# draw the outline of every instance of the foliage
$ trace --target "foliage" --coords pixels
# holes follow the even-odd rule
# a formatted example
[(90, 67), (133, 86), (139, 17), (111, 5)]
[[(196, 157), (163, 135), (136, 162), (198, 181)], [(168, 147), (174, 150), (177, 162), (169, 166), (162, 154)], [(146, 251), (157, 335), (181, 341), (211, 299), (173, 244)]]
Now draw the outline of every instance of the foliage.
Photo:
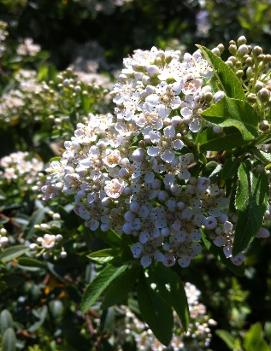
[[(0, 169), (0, 346), (2, 350), (52, 351), (97, 350), (221, 350), (247, 351), (271, 349), (270, 317), (271, 273), (269, 229), (270, 225), (270, 57), (260, 46), (247, 44), (245, 36), (230, 41), (226, 51), (223, 44), (211, 49), (215, 43), (227, 40), (246, 30), (248, 38), (268, 46), (270, 2), (249, 0), (237, 2), (205, 1), (162, 2), (157, 0), (109, 1), (16, 1), (1, 0), (0, 6), (1, 17), (10, 24), (0, 23)], [(143, 189), (141, 200), (143, 204), (166, 210), (157, 214), (154, 220), (167, 218), (169, 230), (152, 252), (148, 233), (140, 236), (140, 229), (130, 230), (138, 211), (127, 208), (134, 200), (127, 186), (136, 188), (138, 182)], [(87, 193), (102, 194), (103, 190), (111, 200), (105, 203), (105, 212), (101, 208)], [(107, 147), (95, 166), (87, 161), (92, 149)], [(185, 208), (192, 210), (200, 208), (205, 218), (196, 223)], [(166, 122), (161, 127), (151, 113), (144, 121), (138, 116), (149, 109)], [(102, 173), (106, 181), (92, 186), (97, 173), (85, 174), (93, 168)], [(119, 62), (136, 48), (147, 48), (157, 44), (161, 49), (139, 50), (125, 59), (122, 71)], [(174, 221), (183, 212), (182, 222), (187, 232), (185, 238)], [(142, 222), (148, 229), (154, 218), (149, 211)], [(150, 165), (157, 165), (154, 178), (148, 180)], [(175, 185), (165, 176), (179, 174), (183, 170)], [(199, 50), (192, 55), (183, 53), (193, 47), (197, 41)], [(132, 171), (132, 166), (139, 160), (137, 172), (143, 172), (145, 178)], [(168, 201), (178, 197), (178, 207)], [(114, 173), (120, 168), (128, 173)], [(119, 150), (123, 163), (116, 161), (119, 155)], [(99, 130), (106, 124), (106, 132)], [(105, 220), (109, 212), (111, 221)], [(155, 139), (160, 132), (161, 140)], [(144, 161), (141, 165), (142, 149)]]

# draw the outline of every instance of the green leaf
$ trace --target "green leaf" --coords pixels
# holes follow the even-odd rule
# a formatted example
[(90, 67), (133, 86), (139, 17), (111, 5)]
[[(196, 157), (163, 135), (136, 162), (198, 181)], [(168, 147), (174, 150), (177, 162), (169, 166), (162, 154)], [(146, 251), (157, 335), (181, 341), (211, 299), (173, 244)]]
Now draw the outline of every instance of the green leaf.
[(236, 348), (236, 340), (228, 331), (224, 330), (216, 330), (216, 334), (223, 340), (230, 349), (234, 351), (239, 351)]
[(13, 324), (13, 319), (11, 313), (6, 309), (4, 310), (2, 310), (0, 316), (0, 329), (2, 334), (5, 333), (3, 332), (9, 328), (12, 328)]
[(236, 147), (242, 146), (244, 143), (241, 133), (235, 128), (224, 128), (222, 133), (215, 133), (212, 128), (207, 128), (198, 134), (196, 141), (199, 147), (199, 151), (203, 152), (206, 151), (213, 151), (230, 150)]
[(22, 245), (17, 245), (6, 248), (0, 255), (0, 260), (2, 263), (6, 263), (12, 260), (17, 258), (22, 255), (28, 252), (29, 250), (26, 246)]
[(244, 101), (239, 100), (225, 97), (217, 103), (212, 105), (208, 108), (202, 112), (202, 116), (208, 121), (212, 123), (216, 124), (222, 127), (233, 127), (239, 130), (244, 140), (245, 141), (249, 141), (254, 139), (258, 135), (257, 126), (259, 121), (259, 117), (250, 105)]
[(33, 314), (37, 317), (38, 317), (38, 321), (37, 321), (34, 323), (28, 328), (29, 332), (33, 333), (39, 329), (43, 324), (45, 321), (48, 314), (48, 307), (45, 305), (40, 308), (36, 309)]
[(233, 98), (244, 100), (245, 98), (245, 94), (241, 82), (232, 69), (218, 56), (212, 53), (212, 51), (203, 46), (197, 45), (200, 50), (205, 58), (214, 69), (214, 73), (216, 77), (222, 88), (228, 97)]
[(250, 172), (249, 165), (246, 163), (241, 163), (238, 169), (238, 180), (235, 199), (235, 207), (236, 209), (241, 211), (245, 210), (248, 204), (250, 193)]
[(247, 162), (240, 165), (238, 171), (239, 180), (237, 189), (235, 202), (238, 212), (238, 216), (233, 247), (233, 253), (234, 255), (246, 249), (251, 240), (255, 236), (262, 224), (264, 215), (268, 205), (268, 193), (269, 189), (267, 176), (265, 172), (257, 173), (251, 170), (251, 168)]
[(16, 335), (13, 329), (12, 328), (8, 328), (4, 333), (3, 335), (2, 342), (2, 349), (6, 351), (16, 351)]
[(165, 345), (169, 344), (172, 338), (173, 328), (173, 315), (172, 310), (170, 306), (160, 295), (156, 290), (151, 289), (143, 275), (138, 286), (138, 300), (140, 313), (142, 317), (143, 321), (147, 323), (152, 331), (159, 341)]
[(120, 247), (122, 240), (119, 234), (117, 234), (114, 230), (110, 230), (101, 234), (104, 234), (101, 236), (103, 241), (109, 245), (110, 246), (116, 247)]
[(41, 207), (34, 211), (31, 217), (30, 221), (26, 230), (26, 237), (27, 239), (31, 239), (33, 236), (35, 232), (35, 226), (36, 224), (40, 224), (43, 220), (47, 211), (47, 208), (45, 207)]
[(106, 289), (113, 281), (127, 270), (128, 266), (124, 265), (119, 267), (111, 266), (113, 265), (108, 264), (94, 279), (88, 286), (83, 296), (81, 306), (82, 311), (85, 312), (92, 306)]
[(221, 174), (222, 178), (226, 181), (231, 179), (235, 177), (237, 173), (240, 162), (238, 158), (237, 158), (230, 157), (225, 160)]
[(129, 292), (132, 291), (138, 277), (138, 271), (137, 267), (133, 267), (129, 268), (113, 281), (107, 289), (105, 293), (104, 299), (103, 301), (102, 308), (105, 309), (111, 306), (119, 304), (124, 303), (127, 301)]
[(110, 261), (116, 257), (117, 251), (117, 250), (111, 248), (107, 248), (105, 249), (99, 250), (91, 253), (87, 255), (88, 258), (96, 263), (100, 264), (104, 264)]
[(21, 267), (22, 268), (29, 268), (27, 267), (34, 268), (47, 268), (47, 264), (44, 262), (34, 258), (30, 257), (22, 257), (18, 259), (18, 263)]
[(176, 272), (169, 268), (164, 267), (161, 263), (156, 266), (152, 267), (149, 272), (150, 278), (156, 284), (159, 291), (161, 295), (174, 309), (178, 315), (182, 323), (184, 330), (187, 331), (189, 324), (189, 308), (187, 300), (186, 294), (183, 283), (180, 278)]
[(263, 333), (262, 328), (260, 323), (257, 323), (251, 326), (251, 327), (245, 335), (244, 339), (244, 343), (245, 351), (270, 351), (271, 349), (270, 348), (265, 341), (263, 337)]

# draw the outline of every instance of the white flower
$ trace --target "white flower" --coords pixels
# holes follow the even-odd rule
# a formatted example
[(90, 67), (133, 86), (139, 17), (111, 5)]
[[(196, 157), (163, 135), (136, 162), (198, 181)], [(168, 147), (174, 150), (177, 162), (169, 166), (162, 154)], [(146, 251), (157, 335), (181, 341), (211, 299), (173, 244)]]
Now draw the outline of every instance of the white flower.
[(106, 166), (111, 167), (109, 168), (117, 166), (120, 162), (121, 160), (121, 156), (119, 151), (117, 150), (112, 150), (114, 151), (108, 150), (105, 157), (104, 156), (103, 162), (104, 162)]
[(37, 240), (37, 241), (43, 248), (47, 249), (50, 249), (54, 247), (56, 242), (56, 236), (52, 234), (46, 234), (42, 237), (38, 237)]
[(109, 181), (106, 181), (104, 189), (107, 196), (114, 199), (118, 198), (122, 193), (124, 189), (125, 185), (126, 184), (122, 181), (119, 181), (119, 180), (115, 178)]

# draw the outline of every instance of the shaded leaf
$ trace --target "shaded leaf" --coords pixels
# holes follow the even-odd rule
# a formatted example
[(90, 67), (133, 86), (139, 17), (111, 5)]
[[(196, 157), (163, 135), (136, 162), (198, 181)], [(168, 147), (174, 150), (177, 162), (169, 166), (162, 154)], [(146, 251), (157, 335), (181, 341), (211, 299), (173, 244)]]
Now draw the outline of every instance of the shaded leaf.
[(161, 263), (149, 270), (150, 278), (155, 282), (160, 293), (163, 297), (174, 309), (177, 313), (182, 323), (185, 332), (188, 328), (189, 322), (189, 308), (183, 282), (176, 272), (169, 268), (164, 267)]
[(116, 267), (111, 265), (107, 265), (94, 279), (88, 286), (83, 296), (81, 306), (82, 311), (85, 312), (92, 306), (106, 289), (114, 280), (124, 272), (127, 270), (128, 266), (127, 265), (119, 266), (121, 267)]
[(17, 258), (22, 255), (28, 252), (30, 250), (24, 245), (16, 245), (6, 248), (5, 251), (4, 249), (0, 255), (0, 261), (4, 263), (6, 263), (12, 260)]
[(173, 315), (172, 310), (169, 304), (162, 298), (158, 292), (152, 289), (148, 284), (143, 276), (138, 287), (138, 300), (140, 313), (142, 317), (143, 321), (147, 323), (152, 331), (159, 341), (165, 345), (169, 344), (172, 338), (173, 328)]
[(4, 333), (3, 335), (2, 342), (2, 349), (5, 351), (16, 351), (16, 335), (13, 329), (12, 328), (8, 328)]
[(103, 302), (102, 306), (103, 308), (107, 308), (113, 305), (115, 305), (123, 303), (128, 299), (128, 295), (130, 291), (132, 291), (138, 277), (138, 271), (137, 267), (132, 267), (130, 268), (129, 268), (122, 274), (112, 282), (106, 291)]
[(239, 131), (234, 128), (224, 128), (222, 133), (214, 133), (212, 128), (207, 128), (198, 134), (196, 141), (201, 152), (208, 151), (213, 151), (230, 150), (236, 147), (243, 145), (244, 141)]
[(238, 171), (239, 177), (239, 184), (237, 190), (235, 202), (238, 213), (238, 218), (236, 226), (233, 248), (233, 253), (234, 255), (246, 249), (251, 240), (255, 236), (262, 224), (264, 215), (268, 205), (268, 179), (265, 172), (260, 173), (260, 174), (253, 172), (247, 164), (242, 163), (239, 167)]

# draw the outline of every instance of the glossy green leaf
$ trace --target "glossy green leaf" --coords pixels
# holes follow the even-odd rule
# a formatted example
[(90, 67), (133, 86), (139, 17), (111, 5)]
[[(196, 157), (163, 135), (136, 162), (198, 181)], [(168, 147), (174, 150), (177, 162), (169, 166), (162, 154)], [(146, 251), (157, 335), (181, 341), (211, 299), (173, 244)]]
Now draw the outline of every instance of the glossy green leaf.
[(185, 291), (183, 282), (176, 272), (169, 268), (167, 268), (160, 264), (156, 266), (149, 270), (150, 279), (157, 285), (157, 288), (163, 297), (173, 308), (177, 313), (182, 323), (184, 330), (188, 330), (189, 320), (189, 308)]
[(237, 173), (240, 163), (240, 162), (238, 158), (230, 157), (225, 160), (221, 174), (222, 178), (226, 181), (235, 177)]
[(113, 281), (127, 270), (128, 266), (124, 265), (120, 267), (116, 267), (109, 264), (94, 278), (94, 279), (88, 286), (83, 296), (81, 306), (82, 311), (85, 312), (94, 304), (106, 289)]
[(230, 150), (234, 148), (238, 147), (244, 144), (244, 141), (239, 131), (234, 128), (224, 128), (222, 133), (214, 133), (212, 128), (207, 128), (198, 134), (196, 142), (201, 152), (208, 151), (213, 151)]
[(249, 165), (246, 163), (241, 163), (238, 169), (238, 180), (236, 193), (235, 200), (235, 207), (236, 209), (241, 211), (245, 210), (248, 204), (249, 199), (250, 195), (250, 172)]
[(212, 123), (216, 124), (222, 127), (233, 127), (239, 130), (241, 134), (244, 141), (249, 141), (254, 139), (258, 135), (257, 126), (259, 121), (259, 117), (250, 105), (244, 101), (239, 100), (225, 97), (217, 103), (212, 105), (208, 108), (202, 112), (202, 116), (208, 121)]
[(47, 208), (43, 207), (41, 207), (34, 211), (31, 217), (30, 221), (26, 230), (26, 237), (27, 239), (31, 239), (35, 233), (35, 225), (41, 223), (45, 217), (47, 210)]
[(105, 293), (105, 294), (102, 306), (103, 308), (107, 308), (111, 306), (119, 304), (124, 303), (127, 301), (129, 292), (132, 291), (135, 284), (137, 280), (139, 270), (135, 267), (130, 267), (132, 268), (129, 268), (113, 281), (107, 289)]
[(13, 319), (11, 313), (6, 309), (4, 310), (2, 310), (0, 316), (0, 326), (1, 334), (3, 334), (5, 330), (9, 329), (7, 328), (12, 328), (13, 324)]
[(22, 257), (18, 259), (18, 263), (21, 267), (22, 268), (46, 268), (47, 266), (48, 265), (44, 262), (34, 258), (30, 257)]
[(214, 69), (214, 73), (221, 87), (220, 88), (225, 92), (228, 97), (232, 98), (241, 99), (241, 100), (245, 99), (245, 94), (241, 82), (234, 72), (220, 57), (216, 55), (210, 50), (203, 46), (198, 45), (198, 46), (202, 53), (205, 58)]
[(172, 310), (170, 306), (160, 295), (157, 291), (152, 289), (148, 284), (146, 280), (142, 277), (138, 286), (138, 300), (140, 313), (142, 317), (143, 321), (147, 323), (152, 331), (159, 341), (165, 345), (169, 344), (172, 338), (173, 328), (173, 315)]
[(6, 263), (12, 260), (17, 258), (22, 255), (28, 252), (30, 250), (24, 245), (16, 245), (6, 248), (5, 251), (4, 249), (0, 255), (0, 261), (4, 263)]
[(216, 334), (221, 338), (232, 351), (240, 351), (240, 348), (236, 348), (236, 345), (239, 340), (237, 341), (228, 331), (224, 330), (216, 330)]
[(88, 258), (96, 263), (100, 264), (104, 264), (112, 260), (116, 255), (117, 251), (111, 248), (107, 248), (105, 249), (99, 250), (91, 253), (87, 255)]
[(244, 340), (244, 345), (245, 351), (270, 351), (271, 349), (265, 341), (263, 337), (263, 331), (260, 323), (257, 323), (251, 326), (251, 327), (245, 335)]
[(2, 339), (2, 350), (7, 351), (16, 351), (16, 335), (13, 329), (12, 328), (8, 328), (4, 333)]
[(238, 211), (238, 218), (236, 226), (233, 249), (233, 253), (236, 254), (244, 250), (255, 236), (262, 224), (263, 219), (268, 203), (268, 190), (269, 190), (267, 174), (263, 172), (257, 173), (251, 170), (248, 163), (242, 163), (238, 169), (239, 181), (235, 200), (236, 208)]

